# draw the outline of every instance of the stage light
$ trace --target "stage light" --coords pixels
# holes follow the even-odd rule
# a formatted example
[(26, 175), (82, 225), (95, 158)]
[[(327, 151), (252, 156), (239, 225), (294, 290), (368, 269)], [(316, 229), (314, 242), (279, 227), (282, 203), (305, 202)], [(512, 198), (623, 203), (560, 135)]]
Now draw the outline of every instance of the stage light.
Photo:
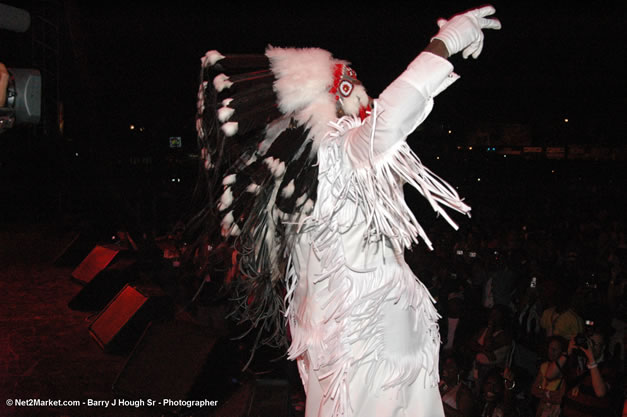
[(135, 130), (135, 125), (131, 124), (129, 128), (131, 129), (129, 130)]

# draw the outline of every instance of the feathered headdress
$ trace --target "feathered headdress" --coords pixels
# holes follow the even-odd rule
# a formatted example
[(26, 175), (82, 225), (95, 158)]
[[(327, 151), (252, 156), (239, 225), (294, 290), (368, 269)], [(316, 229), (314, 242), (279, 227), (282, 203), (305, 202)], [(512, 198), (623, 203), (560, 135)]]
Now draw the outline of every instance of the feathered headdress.
[(300, 218), (310, 213), (316, 200), (318, 171), (316, 158), (319, 143), (331, 128), (328, 123), (336, 119), (339, 113), (365, 116), (369, 96), (346, 61), (335, 60), (329, 52), (315, 48), (298, 49), (268, 47), (264, 55), (223, 55), (216, 51), (209, 51), (202, 59), (202, 77), (198, 95), (197, 130), (202, 160), (202, 173), (207, 185), (206, 210), (194, 222), (208, 230), (213, 239), (226, 239), (236, 252), (236, 279), (231, 282), (238, 305), (235, 315), (241, 321), (250, 321), (257, 333), (255, 344), (287, 345), (283, 320), (284, 275), (286, 270), (287, 253)]

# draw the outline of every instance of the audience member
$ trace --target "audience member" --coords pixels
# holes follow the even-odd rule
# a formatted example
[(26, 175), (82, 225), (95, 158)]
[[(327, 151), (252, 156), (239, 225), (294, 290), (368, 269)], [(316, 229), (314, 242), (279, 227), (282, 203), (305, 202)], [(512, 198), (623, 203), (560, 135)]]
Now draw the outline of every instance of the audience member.
[[(625, 322), (627, 318), (626, 288), (627, 241), (621, 212), (596, 206), (600, 191), (610, 198), (620, 198), (623, 189), (612, 185), (588, 187), (577, 180), (561, 184), (557, 191), (549, 184), (542, 184), (551, 193), (532, 192), (523, 185), (516, 193), (535, 195), (524, 207), (509, 207), (507, 194), (490, 211), (480, 206), (469, 229), (455, 235), (437, 231), (432, 234), (446, 237), (438, 241), (435, 252), (416, 252), (416, 266), (423, 271), (419, 276), (428, 276), (429, 289), (438, 301), (442, 347), (442, 398), (447, 416), (471, 415), (532, 417), (537, 416), (619, 416), (623, 408), (626, 382), (624, 368)], [(585, 344), (578, 348), (573, 341), (577, 335), (587, 337)], [(597, 330), (598, 325), (610, 327), (614, 333), (604, 334)], [(470, 412), (462, 404), (474, 403), (474, 411)], [(510, 216), (513, 212), (526, 214), (517, 218)], [(518, 384), (514, 389), (513, 370)]]
[(607, 357), (606, 348), (607, 335), (599, 327), (594, 328), (590, 337), (580, 335), (576, 338), (571, 339), (568, 345), (567, 354), (561, 356), (555, 361), (551, 363), (547, 370), (547, 379), (558, 379), (562, 373), (566, 381), (566, 391), (562, 409), (564, 417), (588, 417), (611, 416), (613, 405), (613, 391), (616, 387), (617, 379), (617, 371), (614, 365)]
[(561, 373), (556, 377), (550, 380), (547, 377), (547, 371), (551, 363), (557, 360), (566, 350), (566, 340), (558, 336), (553, 336), (548, 339), (547, 354), (547, 360), (541, 364), (539, 370), (531, 388), (531, 394), (539, 400), (537, 408), (536, 417), (560, 417), (562, 399), (565, 393), (566, 385), (563, 375)]
[(489, 308), (497, 304), (507, 305), (511, 302), (516, 283), (516, 277), (515, 272), (511, 266), (511, 254), (496, 253), (496, 268), (489, 276), (484, 287), (484, 307)]
[(512, 392), (515, 386), (513, 380), (507, 372), (503, 376), (500, 369), (494, 368), (488, 372), (483, 380), (480, 391), (480, 401), (481, 417), (507, 417), (511, 416), (514, 410), (513, 397)]
[(497, 304), (491, 310), (488, 319), (487, 325), (480, 330), (469, 342), (467, 346), (470, 351), (474, 353), (474, 360), (473, 379), (480, 380), (483, 373), (493, 367), (497, 367), (503, 369), (506, 367), (506, 361), (511, 351), (512, 345), (512, 337), (509, 327), (509, 310), (505, 305)]
[(462, 371), (459, 366), (458, 360), (453, 356), (449, 356), (443, 359), (440, 386), (445, 415), (447, 417), (469, 417), (474, 415), (474, 400), (471, 391), (462, 381), (461, 375)]
[(540, 323), (545, 332), (546, 337), (556, 336), (560, 336), (568, 340), (572, 339), (578, 334), (583, 332), (584, 328), (582, 318), (571, 308), (572, 294), (568, 287), (562, 287), (561, 292), (556, 294), (555, 304), (547, 308), (543, 311)]

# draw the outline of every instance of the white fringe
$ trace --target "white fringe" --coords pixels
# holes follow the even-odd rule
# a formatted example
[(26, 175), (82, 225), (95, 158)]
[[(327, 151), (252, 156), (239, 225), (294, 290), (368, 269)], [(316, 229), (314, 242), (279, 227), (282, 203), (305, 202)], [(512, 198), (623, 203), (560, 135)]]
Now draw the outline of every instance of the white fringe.
[[(367, 385), (373, 391), (395, 387), (406, 387), (416, 382), (422, 371), (425, 378), (419, 382), (431, 388), (439, 382), (438, 361), (440, 341), (437, 323), (439, 316), (428, 291), (415, 277), (406, 263), (392, 261), (369, 270), (356, 271), (347, 264), (341, 235), (350, 225), (351, 211), (361, 210), (367, 222), (365, 241), (383, 246), (386, 239), (391, 242), (396, 253), (400, 254), (420, 237), (432, 248), (431, 242), (404, 200), (402, 185), (408, 183), (415, 187), (454, 228), (458, 227), (445, 212), (442, 205), (467, 214), (471, 210), (459, 197), (455, 190), (423, 165), (404, 140), (382, 155), (371, 155), (370, 166), (349, 171), (341, 170), (341, 139), (347, 131), (362, 124), (357, 118), (343, 118), (333, 125), (335, 130), (321, 146), (318, 153), (320, 167), (319, 197), (313, 215), (303, 222), (310, 235), (312, 249), (325, 269), (315, 279), (317, 302), (325, 313), (324, 321), (320, 326), (310, 322), (292, 304), (298, 278), (291, 258), (286, 276), (286, 316), (291, 329), (292, 343), (288, 351), (289, 359), (309, 357), (308, 366), (318, 372), (318, 377), (331, 381), (324, 393), (323, 402), (333, 401), (333, 417), (345, 414), (350, 406), (349, 382), (357, 368), (367, 367)], [(413, 313), (416, 326), (426, 331), (424, 339), (411, 354), (386, 357), (384, 344), (383, 309), (391, 304)], [(376, 106), (371, 117), (376, 118)]]
[[(371, 152), (370, 166), (354, 169), (348, 179), (337, 178), (336, 181), (341, 181), (342, 192), (355, 201), (359, 201), (365, 211), (368, 224), (369, 235), (379, 238), (383, 236), (389, 238), (396, 252), (401, 253), (403, 249), (411, 247), (412, 243), (418, 243), (417, 237), (420, 236), (430, 249), (433, 249), (432, 243), (404, 199), (403, 184), (407, 183), (414, 187), (426, 198), (438, 215), (442, 215), (449, 224), (457, 231), (458, 226), (444, 210), (443, 205), (470, 216), (470, 207), (464, 203), (454, 188), (424, 166), (405, 140), (401, 140), (393, 147), (375, 159)], [(330, 143), (327, 150), (327, 158), (339, 159), (339, 145), (336, 139), (344, 135), (349, 130), (363, 123), (358, 118), (345, 117), (333, 124), (336, 130), (330, 134)], [(377, 113), (376, 102), (372, 115), (373, 120), (371, 148), (373, 144)]]
[[(397, 387), (406, 387), (416, 382), (421, 372), (425, 370), (424, 386), (433, 387), (439, 382), (438, 365), (438, 355), (440, 344), (437, 322), (439, 317), (428, 290), (417, 280), (406, 264), (388, 264), (367, 272), (355, 272), (347, 265), (339, 232), (335, 226), (323, 230), (313, 236), (312, 241), (321, 263), (327, 267), (317, 279), (315, 284), (325, 286), (316, 293), (317, 300), (326, 315), (322, 326), (314, 326), (289, 307), (286, 312), (290, 325), (292, 341), (288, 354), (292, 360), (300, 357), (307, 351), (311, 360), (310, 367), (318, 372), (318, 378), (332, 381), (323, 395), (323, 402), (334, 401), (333, 416), (342, 416), (350, 406), (349, 382), (356, 368), (366, 366), (366, 386), (374, 392)], [(382, 319), (385, 306), (394, 303), (398, 308), (413, 311), (415, 322), (428, 333), (424, 343), (416, 352), (399, 357), (385, 357), (385, 353)], [(290, 307), (297, 284), (297, 276), (290, 262), (286, 279), (287, 290), (286, 301)], [(378, 374), (380, 383), (375, 384), (375, 378)]]

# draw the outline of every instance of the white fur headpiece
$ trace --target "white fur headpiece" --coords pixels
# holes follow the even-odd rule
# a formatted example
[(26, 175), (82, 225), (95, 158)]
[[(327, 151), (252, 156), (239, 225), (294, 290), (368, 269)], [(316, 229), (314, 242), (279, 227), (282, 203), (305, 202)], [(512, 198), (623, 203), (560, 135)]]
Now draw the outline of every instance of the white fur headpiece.
[[(321, 139), (329, 130), (328, 122), (337, 119), (337, 108), (338, 104), (335, 95), (329, 91), (334, 86), (335, 69), (337, 64), (350, 65), (347, 61), (335, 59), (328, 51), (317, 48), (281, 48), (269, 46), (265, 52), (270, 62), (270, 67), (276, 78), (274, 89), (277, 95), (279, 108), (284, 114), (293, 114), (297, 121), (306, 125), (310, 130), (310, 136), (316, 139)], [(355, 115), (359, 115), (359, 103), (365, 100), (367, 106), (367, 96), (364, 88), (360, 86), (356, 104), (349, 100), (345, 100), (340, 103), (345, 113)]]

